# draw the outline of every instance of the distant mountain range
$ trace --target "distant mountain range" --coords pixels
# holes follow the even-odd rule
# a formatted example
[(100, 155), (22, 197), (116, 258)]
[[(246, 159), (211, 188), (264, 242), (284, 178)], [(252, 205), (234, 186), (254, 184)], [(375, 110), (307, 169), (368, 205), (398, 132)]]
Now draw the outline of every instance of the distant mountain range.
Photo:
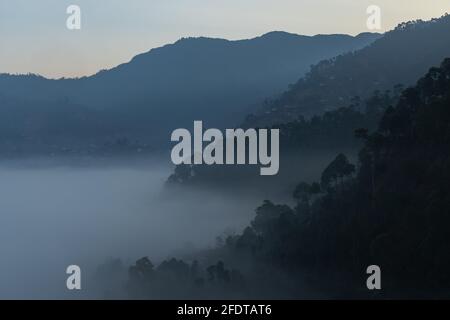
[(180, 127), (191, 127), (193, 120), (203, 120), (205, 126), (218, 128), (240, 126), (258, 127), (290, 122), (301, 116), (308, 117), (363, 101), (377, 91), (392, 89), (396, 84), (411, 85), (432, 66), (437, 66), (445, 58), (450, 56), (450, 16), (446, 15), (435, 20), (406, 22), (384, 35), (364, 33), (354, 37), (346, 35), (331, 35), (303, 36), (281, 32), (272, 32), (253, 39), (234, 41), (205, 38), (187, 38), (134, 57), (131, 61), (89, 77), (53, 80), (36, 75), (18, 75), (0, 74), (0, 150), (5, 153), (49, 152), (53, 153), (86, 151), (94, 153), (102, 149), (122, 150), (126, 152), (164, 147), (168, 145), (170, 131)]
[(54, 145), (57, 149), (76, 145), (75, 141), (92, 145), (121, 141), (127, 145), (130, 140), (139, 140), (142, 144), (156, 146), (167, 143), (169, 132), (178, 127), (191, 126), (194, 119), (201, 119), (209, 126), (222, 127), (236, 125), (264, 99), (280, 92), (290, 83), (294, 82), (308, 71), (310, 65), (337, 55), (361, 49), (382, 36), (378, 34), (364, 33), (354, 37), (346, 35), (329, 35), (303, 36), (282, 32), (272, 32), (253, 39), (234, 41), (205, 38), (186, 38), (137, 56), (129, 62), (89, 77), (53, 80), (36, 75), (0, 75), (0, 146), (13, 146), (26, 150), (28, 145), (36, 149), (48, 145)]
[(259, 111), (248, 117), (245, 126), (263, 126), (295, 120), (300, 116), (309, 117), (331, 110), (351, 105), (369, 97), (377, 90), (381, 91), (392, 89), (395, 85), (400, 84), (407, 86), (414, 84), (420, 76), (426, 73), (430, 67), (439, 65), (445, 58), (450, 57), (450, 15), (445, 15), (440, 18), (427, 21), (414, 21), (403, 23), (368, 46), (358, 51), (347, 53), (331, 59), (322, 61), (314, 66), (307, 74), (280, 96), (261, 107)]

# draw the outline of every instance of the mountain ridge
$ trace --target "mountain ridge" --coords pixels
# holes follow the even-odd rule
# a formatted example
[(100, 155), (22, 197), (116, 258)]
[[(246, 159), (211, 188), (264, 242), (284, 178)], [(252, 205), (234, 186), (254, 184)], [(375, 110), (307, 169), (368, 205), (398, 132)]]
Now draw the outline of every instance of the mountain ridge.
[[(191, 126), (194, 120), (202, 119), (207, 126), (219, 128), (235, 126), (263, 99), (279, 92), (306, 72), (311, 64), (343, 52), (353, 51), (365, 46), (382, 35), (377, 34), (365, 35), (358, 37), (337, 35), (312, 37), (276, 32), (255, 39), (234, 41), (204, 38), (184, 39), (136, 56), (128, 62), (106, 71), (101, 71), (90, 77), (59, 79), (48, 79), (38, 75), (0, 75), (0, 95), (4, 101), (0, 105), (0, 117), (5, 119), (13, 117), (16, 122), (15, 129), (5, 124), (11, 130), (3, 134), (14, 137), (17, 144), (25, 131), (34, 140), (46, 135), (46, 141), (52, 141), (45, 127), (64, 127), (64, 122), (69, 122), (71, 130), (60, 133), (76, 138), (78, 134), (75, 129), (78, 121), (78, 131), (84, 131), (83, 118), (98, 124), (91, 134), (99, 139), (98, 143), (103, 144), (106, 138), (113, 139), (126, 137), (130, 140), (151, 141), (155, 144), (169, 144), (169, 133), (177, 128)], [(74, 119), (69, 118), (71, 113), (80, 114), (72, 108), (84, 110), (84, 116), (79, 115)], [(70, 113), (62, 118), (58, 109), (65, 109)], [(33, 123), (33, 119), (40, 119), (39, 127)], [(44, 109), (48, 116), (43, 116)]]
[(78, 80), (93, 77), (101, 73), (107, 72), (121, 66), (129, 63), (141, 56), (145, 56), (155, 50), (161, 49), (166, 47), (175, 45), (181, 42), (193, 40), (216, 40), (225, 42), (236, 43), (268, 38), (277, 35), (284, 35), (299, 38), (312, 39), (327, 38), (331, 37), (356, 38), (376, 36), (382, 36), (383, 33), (373, 32), (362, 32), (355, 35), (351, 35), (343, 33), (317, 34), (313, 35), (305, 35), (279, 30), (273, 30), (265, 33), (261, 35), (250, 38), (238, 39), (229, 39), (217, 37), (199, 36), (194, 36), (182, 37), (174, 42), (151, 48), (149, 50), (139, 53), (134, 54), (130, 60), (118, 64), (109, 68), (101, 69), (90, 75), (86, 75), (74, 77), (64, 77), (55, 78), (47, 77), (38, 73), (22, 73), (0, 72), (0, 77), (6, 76), (17, 77), (25, 77), (34, 76), (42, 79), (51, 81), (66, 80)]
[(246, 126), (262, 126), (283, 123), (302, 116), (310, 117), (328, 111), (351, 105), (353, 97), (367, 98), (376, 90), (382, 91), (387, 90), (398, 84), (411, 85), (432, 66), (438, 66), (443, 59), (450, 56), (450, 40), (447, 36), (450, 32), (450, 15), (444, 16), (426, 21), (418, 20), (402, 23), (369, 45), (357, 51), (343, 54), (331, 59), (324, 60), (312, 67), (307, 74), (293, 85), (254, 114), (249, 116), (245, 122)]

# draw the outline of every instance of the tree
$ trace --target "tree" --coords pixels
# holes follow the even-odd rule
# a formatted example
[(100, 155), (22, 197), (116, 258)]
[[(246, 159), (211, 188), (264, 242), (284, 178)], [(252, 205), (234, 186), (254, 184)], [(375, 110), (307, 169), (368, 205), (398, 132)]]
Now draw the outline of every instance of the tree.
[(180, 164), (175, 167), (174, 173), (170, 176), (169, 175), (168, 182), (171, 183), (185, 183), (189, 181), (192, 176), (192, 168), (190, 165), (184, 164)]
[(331, 183), (334, 182), (336, 189), (338, 186), (338, 182), (340, 178), (341, 181), (341, 186), (343, 186), (343, 182), (344, 178), (349, 176), (355, 172), (355, 166), (349, 162), (347, 158), (344, 154), (340, 153), (327, 167), (323, 172), (321, 178), (321, 182), (323, 187), (327, 189), (331, 188)]
[(246, 249), (253, 253), (255, 252), (258, 246), (258, 237), (252, 227), (246, 227), (241, 236), (237, 239), (236, 246), (239, 249)]
[(304, 202), (309, 204), (311, 197), (312, 196), (321, 192), (320, 185), (316, 182), (315, 182), (311, 184), (304, 182), (300, 182), (296, 187), (294, 191), (293, 196), (297, 201)]
[(154, 266), (151, 262), (146, 256), (136, 261), (135, 265), (129, 268), (129, 281), (128, 285), (130, 290), (131, 290), (132, 294), (145, 295), (152, 282), (154, 279), (155, 273)]
[(277, 228), (280, 227), (280, 222), (288, 220), (289, 221), (293, 219), (294, 214), (292, 210), (289, 206), (285, 205), (276, 205), (269, 200), (265, 200), (263, 204), (256, 209), (256, 216), (250, 224), (258, 235), (266, 236), (264, 235), (272, 236)]
[(148, 258), (149, 257), (144, 257), (138, 260), (137, 259), (135, 266), (131, 266), (129, 270), (130, 275), (132, 278), (141, 279), (149, 278), (153, 275), (154, 271), (154, 266)]

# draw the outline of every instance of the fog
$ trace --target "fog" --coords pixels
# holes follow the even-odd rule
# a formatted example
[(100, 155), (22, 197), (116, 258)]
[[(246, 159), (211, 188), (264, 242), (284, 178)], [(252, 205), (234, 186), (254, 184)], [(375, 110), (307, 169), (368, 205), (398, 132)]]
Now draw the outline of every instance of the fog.
[[(106, 165), (99, 163), (78, 165), (64, 161), (60, 163), (48, 162), (41, 160), (19, 163), (7, 161), (0, 162), (0, 298), (101, 298), (91, 289), (91, 278), (98, 265), (110, 258), (120, 258), (128, 265), (144, 255), (156, 263), (180, 250), (213, 246), (217, 236), (228, 230), (239, 232), (253, 217), (255, 207), (261, 202), (261, 198), (244, 194), (234, 195), (197, 190), (164, 192), (164, 183), (172, 169), (170, 165), (154, 160), (126, 163), (117, 162)], [(66, 290), (66, 267), (72, 264), (80, 265), (82, 273), (82, 290), (77, 292)]]

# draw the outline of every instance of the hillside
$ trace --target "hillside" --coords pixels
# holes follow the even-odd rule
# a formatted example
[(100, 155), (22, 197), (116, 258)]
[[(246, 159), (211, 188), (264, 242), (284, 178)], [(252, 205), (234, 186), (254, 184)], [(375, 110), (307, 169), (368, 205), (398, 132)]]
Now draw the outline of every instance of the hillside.
[[(266, 96), (274, 94), (306, 72), (309, 66), (325, 58), (364, 47), (381, 35), (375, 34), (362, 34), (355, 37), (344, 35), (320, 35), (311, 37), (279, 32), (272, 32), (254, 39), (234, 41), (205, 38), (187, 38), (137, 56), (129, 62), (85, 78), (51, 80), (35, 75), (0, 75), (0, 94), (3, 102), (0, 106), (0, 118), (10, 118), (15, 106), (24, 111), (13, 116), (15, 122), (10, 135), (16, 137), (15, 144), (20, 144), (19, 138), (24, 132), (41, 141), (47, 127), (63, 126), (68, 128), (59, 134), (79, 141), (78, 135), (90, 135), (95, 138), (99, 133), (85, 125), (84, 119), (92, 120), (101, 132), (101, 138), (93, 144), (105, 143), (105, 136), (112, 140), (118, 139), (139, 140), (154, 146), (167, 145), (169, 133), (176, 128), (191, 126), (193, 120), (201, 119), (211, 126), (221, 127), (234, 125), (260, 101)], [(66, 117), (61, 117), (58, 107), (69, 113), (83, 113), (83, 116), (70, 119), (70, 125), (65, 126)], [(34, 119), (40, 119), (38, 125), (33, 124)], [(40, 116), (44, 111), (48, 117)]]
[(407, 86), (411, 85), (432, 66), (438, 66), (442, 60), (450, 55), (450, 16), (446, 15), (440, 18), (427, 21), (413, 21), (402, 24), (368, 46), (358, 51), (341, 55), (332, 59), (322, 61), (312, 67), (306, 75), (276, 99), (267, 103), (255, 114), (248, 116), (245, 122), (247, 126), (261, 126), (271, 124), (289, 122), (301, 115), (308, 117), (352, 104), (354, 98), (365, 99), (372, 95), (374, 91), (381, 91), (392, 89), (395, 85), (400, 84)]
[[(201, 261), (205, 270), (219, 270), (231, 274), (224, 282), (215, 281), (209, 286), (195, 288), (192, 294), (202, 297), (221, 289), (221, 295), (239, 292), (246, 298), (276, 297), (302, 298), (305, 293), (304, 288), (319, 294), (318, 297), (383, 299), (390, 298), (444, 298), (448, 296), (450, 259), (448, 254), (449, 244), (450, 170), (450, 58), (444, 60), (439, 67), (433, 68), (413, 86), (403, 91), (396, 106), (387, 107), (375, 133), (369, 134), (364, 130), (357, 130), (357, 135), (364, 143), (359, 154), (358, 166), (352, 164), (342, 152), (325, 168), (317, 182), (309, 183), (301, 182), (291, 190), (296, 206), (273, 203), (267, 199), (255, 211), (255, 217), (242, 233), (222, 236), (219, 247), (186, 256), (186, 261)], [(130, 267), (129, 280), (133, 294), (159, 296), (168, 292), (160, 289), (168, 287), (165, 261), (151, 273), (152, 277), (137, 282), (132, 271), (141, 266), (140, 260)], [(366, 290), (366, 268), (371, 265), (379, 266), (382, 271), (382, 291)], [(196, 280), (187, 276), (171, 287), (170, 295), (175, 295)], [(169, 263), (187, 267), (187, 262), (175, 260)], [(172, 268), (169, 274), (177, 275), (179, 269)], [(294, 166), (291, 175), (302, 169)], [(264, 292), (265, 288), (271, 288), (270, 293)]]

